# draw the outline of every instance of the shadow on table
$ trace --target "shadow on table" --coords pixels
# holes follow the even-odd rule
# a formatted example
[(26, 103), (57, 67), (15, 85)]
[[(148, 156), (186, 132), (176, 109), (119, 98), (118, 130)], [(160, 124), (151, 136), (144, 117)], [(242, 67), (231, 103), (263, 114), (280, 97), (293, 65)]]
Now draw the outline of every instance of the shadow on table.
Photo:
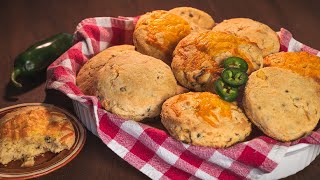
[(46, 89), (46, 94), (45, 99), (43, 103), (52, 104), (58, 107), (65, 109), (74, 114), (73, 105), (71, 99), (61, 92), (56, 90), (50, 89)]
[(16, 87), (9, 81), (6, 86), (5, 92), (4, 99), (8, 101), (17, 101), (18, 99), (16, 96), (23, 94), (30, 91), (39, 86), (46, 81), (46, 72), (42, 72), (44, 73), (39, 73), (35, 76), (31, 76), (26, 78), (19, 78), (18, 81), (22, 84), (22, 88)]

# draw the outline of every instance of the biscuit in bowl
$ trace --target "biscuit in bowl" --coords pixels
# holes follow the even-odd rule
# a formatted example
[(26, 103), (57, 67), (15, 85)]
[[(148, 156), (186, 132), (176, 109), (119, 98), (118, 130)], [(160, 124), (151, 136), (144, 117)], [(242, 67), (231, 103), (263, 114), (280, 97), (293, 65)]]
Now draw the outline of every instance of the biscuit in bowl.
[(162, 60), (169, 65), (171, 64), (172, 54), (174, 49), (180, 40), (189, 34), (191, 30), (189, 23), (181, 17), (163, 10), (158, 10), (142, 15), (138, 21), (133, 34), (133, 41), (135, 46), (138, 51), (142, 53)]
[(320, 57), (317, 56), (306, 52), (278, 52), (280, 53), (275, 53), (268, 56), (264, 58), (264, 65), (267, 67), (278, 67), (286, 69), (289, 69), (301, 75), (313, 78), (315, 80), (319, 83), (320, 83)]
[(221, 66), (222, 61), (228, 57), (235, 56), (242, 58), (247, 62), (249, 67), (248, 72), (249, 73), (262, 67), (263, 63), (263, 59), (261, 51), (255, 44), (244, 39), (238, 37), (234, 35), (222, 32), (203, 31), (201, 32), (196, 32), (192, 33), (181, 40), (175, 49), (171, 66), (174, 74), (178, 82), (185, 87), (197, 91), (207, 91), (214, 92), (214, 87), (213, 85), (214, 81), (218, 79), (223, 69)]
[(177, 15), (185, 19), (190, 25), (192, 30), (211, 30), (215, 24), (214, 20), (213, 19), (210, 15), (205, 12), (195, 8), (189, 7), (179, 7), (169, 10), (169, 13), (172, 13)]
[(0, 119), (0, 163), (5, 165), (12, 161), (21, 159), (23, 162), (21, 166), (24, 167), (29, 167), (35, 164), (34, 158), (39, 155), (49, 151), (57, 154), (63, 150), (71, 148), (75, 142), (75, 131), (72, 124), (66, 115), (51, 107), (43, 106), (27, 106), (25, 107), (21, 107), (7, 114)]
[(171, 135), (176, 139), (185, 143), (189, 143), (193, 145), (220, 148), (228, 147), (236, 143), (244, 140), (251, 132), (251, 124), (241, 110), (234, 104), (224, 101), (218, 96), (209, 92), (188, 92), (190, 93), (181, 94), (170, 98), (163, 104), (161, 114), (161, 122)]
[(215, 31), (219, 31), (232, 33), (240, 37), (245, 38), (246, 38), (252, 42), (256, 43), (261, 50), (264, 57), (270, 54), (274, 53), (279, 52), (280, 48), (280, 42), (278, 37), (275, 31), (274, 31), (268, 26), (260, 22), (247, 18), (235, 18), (226, 20), (216, 25), (212, 30)]
[(173, 74), (169, 66), (160, 60), (152, 57), (141, 54), (129, 55), (131, 54), (123, 54), (110, 60), (99, 72), (97, 78), (97, 95), (102, 105), (106, 110), (118, 115), (123, 118), (138, 121), (158, 116), (160, 113), (162, 103), (168, 98), (176, 94), (177, 90), (177, 84)]
[(99, 70), (111, 59), (121, 54), (134, 54), (139, 52), (134, 51), (135, 47), (131, 45), (119, 45), (117, 46), (113, 46), (104, 50), (95, 56), (93, 57), (84, 64), (78, 73), (76, 79), (76, 83), (80, 90), (86, 95), (95, 95), (96, 91), (96, 75)]
[(244, 96), (242, 101), (245, 112), (249, 119), (261, 130), (267, 135), (279, 141), (291, 141), (309, 134), (316, 126), (320, 118), (320, 85), (311, 78), (305, 77), (286, 69), (274, 67), (266, 67), (252, 73), (249, 77), (249, 79), (245, 88)]

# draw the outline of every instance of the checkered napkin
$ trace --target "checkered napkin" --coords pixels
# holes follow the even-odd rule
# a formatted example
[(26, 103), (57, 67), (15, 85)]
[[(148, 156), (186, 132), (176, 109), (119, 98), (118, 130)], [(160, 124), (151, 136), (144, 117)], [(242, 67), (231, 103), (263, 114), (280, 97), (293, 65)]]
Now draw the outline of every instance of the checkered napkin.
[[(119, 156), (152, 179), (195, 179), (199, 178), (204, 179), (257, 179), (262, 175), (270, 172), (275, 169), (290, 146), (300, 143), (316, 144), (320, 144), (320, 131), (314, 132), (309, 136), (290, 143), (282, 143), (265, 136), (261, 136), (249, 141), (237, 144), (227, 149), (218, 149), (188, 145), (175, 140), (168, 135), (165, 131), (154, 128), (144, 124), (129, 120), (127, 121), (117, 116), (103, 110), (96, 97), (84, 95), (76, 85), (76, 74), (86, 61), (96, 54), (110, 46), (122, 44), (132, 44), (132, 36), (135, 25), (138, 18), (132, 18), (120, 17), (116, 18), (108, 17), (97, 17), (83, 20), (76, 28), (74, 39), (74, 46), (57, 59), (47, 70), (48, 75), (47, 88), (61, 91), (73, 100), (86, 105), (90, 107), (89, 111), (95, 115), (97, 132), (94, 132), (103, 142)], [(290, 32), (282, 28), (278, 34), (281, 39), (281, 51), (305, 51), (315, 54), (320, 55), (319, 51), (313, 49), (294, 40)]]

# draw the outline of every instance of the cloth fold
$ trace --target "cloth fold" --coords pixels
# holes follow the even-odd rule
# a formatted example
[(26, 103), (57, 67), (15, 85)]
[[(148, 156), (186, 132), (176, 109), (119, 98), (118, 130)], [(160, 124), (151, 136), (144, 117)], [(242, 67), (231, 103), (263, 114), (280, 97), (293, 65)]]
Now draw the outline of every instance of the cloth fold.
[[(281, 161), (289, 147), (302, 143), (311, 144), (320, 144), (320, 130), (314, 131), (311, 135), (292, 142), (286, 143), (279, 142), (266, 136), (261, 136), (246, 142), (240, 143), (226, 149), (218, 149), (188, 145), (175, 140), (164, 131), (133, 121), (123, 119), (102, 109), (97, 98), (93, 96), (88, 96), (83, 94), (76, 85), (76, 75), (80, 68), (93, 56), (110, 46), (124, 44), (132, 44), (132, 36), (138, 17), (121, 17), (117, 18), (109, 17), (86, 18), (78, 25), (74, 34), (74, 45), (47, 68), (47, 89), (55, 89), (64, 93), (71, 99), (89, 107), (88, 111), (95, 116), (95, 121), (92, 125), (97, 127), (97, 132), (93, 132), (111, 149), (119, 156), (152, 179), (194, 179), (198, 178), (203, 179), (257, 179), (262, 175), (273, 171)], [(319, 51), (311, 48), (293, 39), (292, 34), (287, 30), (282, 28), (278, 33), (281, 44), (281, 51), (305, 51), (320, 56)]]

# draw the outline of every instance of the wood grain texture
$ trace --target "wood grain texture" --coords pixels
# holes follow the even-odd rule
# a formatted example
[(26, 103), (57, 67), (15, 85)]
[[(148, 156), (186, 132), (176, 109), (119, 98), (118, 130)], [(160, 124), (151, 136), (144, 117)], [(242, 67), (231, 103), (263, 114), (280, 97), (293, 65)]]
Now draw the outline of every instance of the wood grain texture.
[[(67, 32), (72, 33), (79, 22), (83, 19), (88, 17), (107, 16), (133, 16), (157, 9), (162, 9), (167, 10), (179, 6), (191, 6), (203, 10), (212, 15), (216, 22), (220, 22), (224, 19), (236, 17), (248, 17), (262, 22), (268, 25), (276, 31), (283, 27), (291, 31), (296, 39), (316, 49), (320, 49), (319, 23), (320, 13), (318, 9), (320, 5), (320, 1), (312, 0), (307, 1), (291, 0), (244, 0), (240, 1), (224, 0), (201, 0), (196, 1), (184, 0), (164, 0), (162, 1), (156, 0), (56, 0), (1, 0), (0, 5), (1, 9), (0, 14), (0, 20), (1, 24), (0, 33), (2, 43), (0, 43), (0, 93), (1, 97), (0, 104), (0, 108), (20, 103), (29, 102), (44, 102), (54, 104), (73, 112), (71, 101), (67, 97), (60, 93), (52, 90), (45, 91), (44, 74), (39, 78), (29, 81), (27, 86), (20, 90), (15, 89), (8, 83), (15, 56), (35, 42), (48, 37), (59, 32)], [(108, 148), (96, 137), (90, 133), (88, 133), (87, 141), (82, 151), (76, 158), (64, 167), (38, 179), (148, 179), (147, 177), (120, 158)], [(317, 179), (320, 175), (320, 156), (308, 166), (308, 167), (296, 174), (286, 179)]]

